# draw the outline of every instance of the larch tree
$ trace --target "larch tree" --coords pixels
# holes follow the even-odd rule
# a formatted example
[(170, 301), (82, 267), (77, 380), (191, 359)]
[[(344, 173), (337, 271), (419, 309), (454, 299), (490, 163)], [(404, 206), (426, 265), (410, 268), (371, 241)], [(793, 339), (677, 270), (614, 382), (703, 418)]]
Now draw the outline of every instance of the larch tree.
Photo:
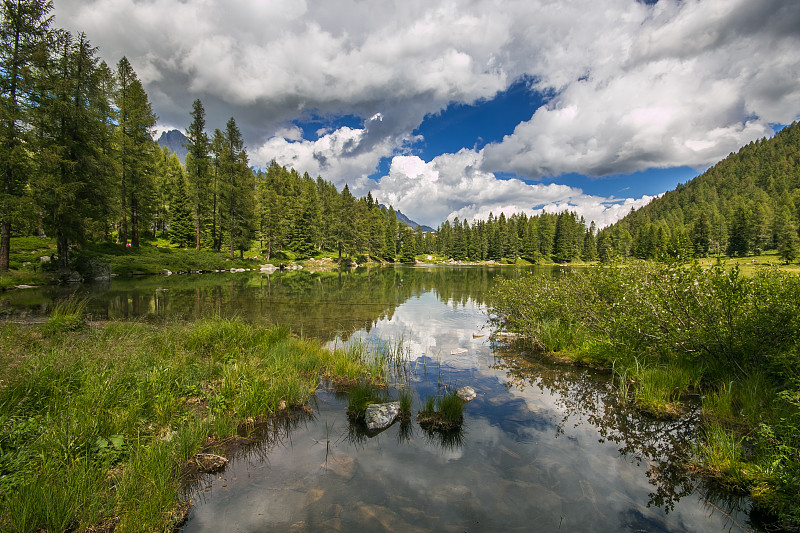
[(10, 240), (13, 220), (19, 216), (35, 149), (35, 144), (30, 126), (32, 115), (37, 109), (38, 80), (35, 67), (36, 61), (47, 57), (50, 40), (53, 3), (48, 0), (3, 0), (0, 4), (0, 273), (9, 269)]
[(201, 236), (205, 223), (206, 213), (209, 207), (211, 194), (210, 176), (211, 178), (210, 155), (211, 148), (209, 138), (205, 131), (206, 124), (204, 108), (200, 100), (196, 99), (193, 103), (191, 115), (192, 121), (186, 132), (188, 155), (186, 159), (186, 171), (194, 217), (195, 231), (195, 246), (198, 251), (201, 247)]
[(102, 166), (100, 142), (103, 134), (98, 95), (96, 50), (91, 46), (83, 33), (74, 38), (69, 32), (60, 32), (55, 41), (53, 56), (42, 75), (46, 89), (38, 110), (42, 117), (38, 124), (40, 137), (39, 170), (36, 175), (36, 199), (42, 209), (46, 228), (55, 238), (60, 269), (69, 269), (69, 248), (71, 243), (83, 243), (88, 222), (104, 212), (99, 207), (107, 201), (102, 195)]
[(119, 236), (124, 245), (128, 238), (128, 210), (130, 213), (131, 245), (135, 247), (139, 246), (139, 218), (149, 206), (148, 201), (152, 192), (152, 150), (155, 144), (152, 138), (151, 132), (157, 120), (145, 91), (129, 61), (124, 57), (118, 62), (117, 73), (117, 87), (115, 102), (118, 112), (117, 142), (119, 147), (122, 223)]

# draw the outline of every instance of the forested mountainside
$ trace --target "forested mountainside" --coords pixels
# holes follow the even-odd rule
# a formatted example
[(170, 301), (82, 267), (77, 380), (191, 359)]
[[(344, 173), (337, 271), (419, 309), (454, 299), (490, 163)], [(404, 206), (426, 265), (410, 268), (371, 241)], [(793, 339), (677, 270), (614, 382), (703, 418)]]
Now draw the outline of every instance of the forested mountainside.
[(795, 122), (769, 139), (765, 138), (748, 144), (694, 179), (635, 211), (599, 233), (597, 242), (600, 259), (635, 257), (647, 259), (668, 255), (686, 257), (725, 254), (733, 256), (759, 254), (768, 249), (777, 249), (784, 259), (793, 260), (797, 253), (800, 200), (800, 123)]

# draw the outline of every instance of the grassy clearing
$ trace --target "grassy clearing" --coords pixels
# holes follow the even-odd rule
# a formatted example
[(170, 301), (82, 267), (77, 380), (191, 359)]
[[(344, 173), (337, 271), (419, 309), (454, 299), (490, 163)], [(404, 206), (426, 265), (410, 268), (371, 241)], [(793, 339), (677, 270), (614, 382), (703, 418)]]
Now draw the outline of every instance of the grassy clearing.
[(738, 266), (721, 264), (665, 264), (632, 262), (624, 265), (584, 267), (556, 280), (541, 275), (501, 281), (493, 292), (492, 314), (495, 327), (524, 334), (534, 347), (561, 357), (611, 369), (621, 397), (657, 417), (675, 417), (684, 412), (686, 397), (701, 395), (706, 429), (694, 451), (693, 467), (731, 488), (748, 490), (758, 507), (796, 528), (800, 521), (800, 321), (800, 277), (774, 268), (755, 269), (745, 275)]
[(316, 342), (293, 338), (286, 329), (265, 329), (234, 320), (213, 320), (157, 326), (133, 322), (113, 322), (97, 328), (80, 322), (81, 302), (64, 305), (49, 323), (38, 327), (0, 324), (0, 447), (0, 530), (14, 532), (89, 530), (142, 531), (170, 531), (181, 515), (181, 471), (210, 438), (222, 441), (256, 426), (258, 422), (305, 404), (322, 378), (379, 383), (384, 377), (375, 366), (341, 349), (331, 353)]

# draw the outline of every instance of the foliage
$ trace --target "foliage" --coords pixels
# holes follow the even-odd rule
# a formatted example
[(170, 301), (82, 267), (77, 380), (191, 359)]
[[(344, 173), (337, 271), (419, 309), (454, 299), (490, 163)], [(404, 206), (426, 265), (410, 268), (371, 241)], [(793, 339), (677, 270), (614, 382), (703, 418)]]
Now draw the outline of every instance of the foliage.
[(421, 427), (431, 430), (448, 431), (458, 430), (463, 422), (463, 410), (464, 402), (459, 398), (455, 389), (451, 388), (443, 393), (435, 396), (431, 396), (426, 399), (424, 406), (418, 413), (418, 419)]
[(493, 292), (491, 310), (494, 326), (525, 334), (538, 349), (571, 353), (574, 357), (613, 367), (623, 393), (641, 408), (659, 416), (673, 416), (681, 411), (682, 396), (689, 391), (705, 391), (704, 410), (711, 423), (696, 451), (696, 460), (706, 472), (719, 477), (732, 486), (748, 487), (758, 506), (791, 520), (799, 518), (800, 460), (796, 452), (800, 434), (797, 397), (800, 366), (800, 277), (773, 270), (762, 270), (749, 277), (741, 274), (738, 268), (721, 265), (705, 268), (697, 264), (631, 262), (622, 267), (595, 266), (578, 270), (557, 279), (539, 275), (501, 281)]

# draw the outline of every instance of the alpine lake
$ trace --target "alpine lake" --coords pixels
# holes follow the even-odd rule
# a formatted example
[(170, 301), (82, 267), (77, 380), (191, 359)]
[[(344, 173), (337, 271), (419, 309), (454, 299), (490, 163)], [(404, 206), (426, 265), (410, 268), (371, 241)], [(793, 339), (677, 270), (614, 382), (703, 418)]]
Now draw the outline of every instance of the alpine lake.
[[(440, 532), (521, 531), (608, 532), (615, 531), (760, 531), (747, 499), (718, 491), (675, 465), (690, 452), (700, 424), (697, 408), (679, 420), (663, 421), (640, 414), (621, 401), (607, 372), (557, 364), (528, 350), (524, 344), (491, 337), (487, 301), (492, 283), (501, 276), (521, 276), (537, 268), (415, 265), (314, 273), (305, 271), (224, 273), (146, 277), (12, 291), (0, 294), (0, 316), (28, 319), (46, 315), (53, 302), (73, 295), (89, 299), (87, 310), (93, 320), (188, 320), (208, 316), (238, 317), (257, 323), (288, 326), (297, 335), (318, 338), (332, 346), (360, 341), (376, 352), (392, 352), (388, 392), (394, 400), (402, 387), (413, 392), (412, 419), (373, 433), (347, 420), (347, 396), (321, 385), (310, 405), (313, 414), (276, 421), (252, 446), (242, 449), (221, 472), (206, 475), (186, 490), (194, 503), (183, 532), (342, 531)], [(422, 430), (415, 418), (427, 398), (469, 384), (478, 396), (465, 405), (461, 429), (445, 432)], [(551, 276), (570, 275), (554, 266), (543, 270)]]

